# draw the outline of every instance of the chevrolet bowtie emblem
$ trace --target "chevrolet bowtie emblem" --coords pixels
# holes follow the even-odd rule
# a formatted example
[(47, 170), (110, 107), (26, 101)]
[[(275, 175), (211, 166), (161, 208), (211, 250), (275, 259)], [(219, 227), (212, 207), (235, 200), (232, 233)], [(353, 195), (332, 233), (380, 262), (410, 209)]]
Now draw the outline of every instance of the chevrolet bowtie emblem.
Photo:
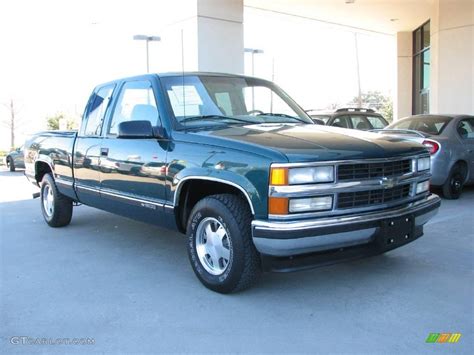
[(385, 189), (393, 188), (396, 184), (396, 183), (395, 179), (384, 177), (380, 180), (380, 183), (383, 187)]

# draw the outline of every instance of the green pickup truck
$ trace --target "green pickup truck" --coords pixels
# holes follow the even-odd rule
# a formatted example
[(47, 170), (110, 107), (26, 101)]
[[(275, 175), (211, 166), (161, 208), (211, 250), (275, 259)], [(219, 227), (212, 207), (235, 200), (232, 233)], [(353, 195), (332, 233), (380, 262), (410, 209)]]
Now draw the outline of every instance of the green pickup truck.
[(429, 191), (430, 158), (426, 148), (419, 144), (387, 136), (313, 124), (311, 118), (284, 92), (272, 82), (247, 76), (198, 72), (143, 75), (114, 81), (97, 86), (88, 101), (80, 131), (41, 132), (30, 138), (25, 145), (26, 177), (41, 188), (41, 208), (45, 221), (54, 228), (70, 224), (74, 205), (80, 203), (138, 220), (186, 233), (189, 258), (195, 274), (206, 287), (221, 293), (230, 293), (250, 287), (262, 271), (289, 271), (382, 253), (409, 243), (423, 234), (423, 226), (438, 210), (441, 200)]

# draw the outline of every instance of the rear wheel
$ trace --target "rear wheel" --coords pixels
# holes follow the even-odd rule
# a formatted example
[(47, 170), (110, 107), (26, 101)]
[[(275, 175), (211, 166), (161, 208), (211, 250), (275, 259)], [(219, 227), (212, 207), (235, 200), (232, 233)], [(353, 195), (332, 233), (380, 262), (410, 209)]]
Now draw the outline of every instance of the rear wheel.
[(220, 293), (230, 293), (239, 291), (249, 287), (255, 282), (260, 270), (260, 260), (259, 255), (253, 244), (251, 236), (251, 227), (252, 215), (246, 202), (238, 196), (229, 194), (221, 194), (207, 197), (198, 202), (192, 210), (187, 226), (188, 246), (189, 259), (195, 273), (199, 279), (207, 288)]
[(449, 175), (446, 181), (442, 187), (443, 196), (448, 199), (458, 199), (461, 195), (465, 180), (465, 170), (460, 164), (456, 164), (451, 170)]
[(45, 174), (42, 180), (41, 187), (41, 207), (43, 216), (46, 222), (52, 227), (60, 227), (68, 225), (70, 222), (72, 217), (73, 201), (69, 198), (59, 192), (53, 178), (50, 174)]
[(8, 157), (7, 160), (7, 166), (11, 172), (14, 172), (16, 170), (15, 167), (14, 160), (10, 157)]

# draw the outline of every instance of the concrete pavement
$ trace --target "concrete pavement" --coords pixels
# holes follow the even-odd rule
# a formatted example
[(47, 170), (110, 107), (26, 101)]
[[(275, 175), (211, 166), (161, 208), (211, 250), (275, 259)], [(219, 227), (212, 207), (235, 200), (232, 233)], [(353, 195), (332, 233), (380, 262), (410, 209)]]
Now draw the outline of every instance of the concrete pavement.
[[(30, 199), (33, 189), (20, 172), (13, 174), (2, 170), (0, 174), (0, 290), (0, 353), (155, 353), (164, 352), (223, 353), (234, 352), (257, 353), (423, 353), (432, 352), (473, 353), (473, 286), (474, 188), (469, 188), (459, 201), (443, 200), (440, 214), (425, 228), (425, 237), (382, 256), (291, 274), (264, 274), (257, 286), (242, 293), (226, 296), (214, 293), (203, 287), (195, 277), (187, 259), (184, 236), (84, 206), (75, 208), (72, 223), (69, 227), (55, 229), (48, 227), (42, 218), (38, 200)], [(33, 338), (94, 338), (94, 345), (11, 345), (12, 336), (27, 336)], [(463, 334), (458, 344), (426, 344), (425, 340), (430, 332), (459, 332)]]

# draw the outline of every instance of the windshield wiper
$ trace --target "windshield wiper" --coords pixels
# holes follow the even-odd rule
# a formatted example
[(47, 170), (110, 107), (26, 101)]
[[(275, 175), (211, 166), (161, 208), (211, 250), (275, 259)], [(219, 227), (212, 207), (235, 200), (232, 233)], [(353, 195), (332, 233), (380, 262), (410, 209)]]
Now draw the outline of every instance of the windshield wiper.
[(308, 124), (310, 123), (298, 117), (297, 117), (282, 113), (260, 113), (256, 115), (259, 116), (270, 116), (283, 117), (292, 119)]
[(187, 117), (181, 120), (180, 123), (202, 120), (231, 120), (239, 122), (248, 123), (256, 123), (255, 121), (251, 120), (240, 119), (238, 118), (221, 115), (201, 115), (199, 116), (195, 116)]

